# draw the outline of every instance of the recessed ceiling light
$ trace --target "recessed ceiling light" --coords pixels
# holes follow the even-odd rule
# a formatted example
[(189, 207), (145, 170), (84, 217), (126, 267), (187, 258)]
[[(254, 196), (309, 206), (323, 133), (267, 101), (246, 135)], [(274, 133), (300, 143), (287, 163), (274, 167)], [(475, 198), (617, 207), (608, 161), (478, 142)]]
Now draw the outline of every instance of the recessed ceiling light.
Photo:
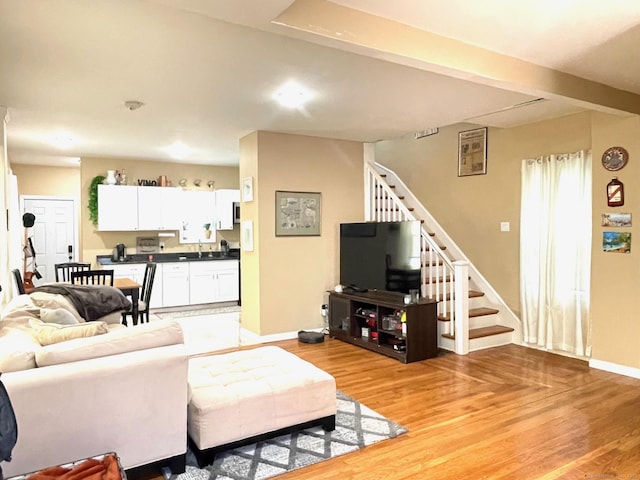
[(178, 141), (173, 143), (173, 144), (166, 148), (166, 150), (172, 158), (182, 160), (187, 156), (191, 149), (185, 144)]
[(274, 93), (273, 98), (282, 106), (288, 108), (300, 108), (312, 98), (312, 95), (310, 91), (296, 82), (292, 81), (289, 81)]

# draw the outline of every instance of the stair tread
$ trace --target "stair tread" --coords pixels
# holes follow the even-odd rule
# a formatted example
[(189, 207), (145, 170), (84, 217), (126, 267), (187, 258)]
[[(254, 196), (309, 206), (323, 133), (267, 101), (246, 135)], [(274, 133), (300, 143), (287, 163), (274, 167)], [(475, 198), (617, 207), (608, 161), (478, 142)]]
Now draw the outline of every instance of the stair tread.
[[(480, 307), (478, 308), (469, 308), (469, 316), (470, 318), (488, 315), (495, 314), (499, 313), (500, 310), (486, 307)], [(445, 321), (450, 321), (450, 314), (445, 315), (438, 315), (438, 320)]]
[[(469, 329), (469, 339), (473, 339), (513, 332), (514, 330), (513, 328), (500, 325), (493, 325), (495, 326), (482, 327), (473, 329)], [(451, 334), (442, 334), (443, 337), (451, 339), (455, 339), (455, 335)]]

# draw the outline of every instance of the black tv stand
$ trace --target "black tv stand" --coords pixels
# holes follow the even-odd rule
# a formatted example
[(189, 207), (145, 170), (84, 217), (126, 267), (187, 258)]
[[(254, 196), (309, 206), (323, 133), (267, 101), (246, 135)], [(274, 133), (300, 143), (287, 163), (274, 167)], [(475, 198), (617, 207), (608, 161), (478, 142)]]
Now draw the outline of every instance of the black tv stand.
[(331, 337), (392, 357), (404, 363), (416, 362), (437, 356), (437, 323), (436, 302), (421, 298), (417, 303), (404, 304), (405, 295), (401, 293), (375, 290), (364, 292), (350, 292), (345, 290), (341, 293), (329, 291), (329, 333)]

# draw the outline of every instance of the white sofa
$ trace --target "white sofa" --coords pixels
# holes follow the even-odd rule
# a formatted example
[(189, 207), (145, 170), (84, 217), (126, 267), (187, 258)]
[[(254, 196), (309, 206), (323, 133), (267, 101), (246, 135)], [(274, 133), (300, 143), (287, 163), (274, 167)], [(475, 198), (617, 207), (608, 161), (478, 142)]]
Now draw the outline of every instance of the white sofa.
[[(188, 360), (181, 327), (177, 322), (162, 321), (126, 328), (115, 323), (120, 313), (113, 316), (114, 323), (89, 322), (85, 325), (51, 325), (37, 317), (49, 318), (52, 308), (35, 306), (31, 298), (18, 298), (4, 309), (0, 323), (0, 371), (15, 411), (18, 425), (18, 441), (13, 451), (12, 461), (2, 464), (5, 477), (21, 474), (113, 451), (119, 456), (124, 470), (160, 461), (169, 463), (173, 471), (183, 471), (187, 444)], [(68, 332), (81, 331), (72, 335), (82, 337), (66, 340)], [(62, 340), (57, 338), (59, 331), (63, 331)]]

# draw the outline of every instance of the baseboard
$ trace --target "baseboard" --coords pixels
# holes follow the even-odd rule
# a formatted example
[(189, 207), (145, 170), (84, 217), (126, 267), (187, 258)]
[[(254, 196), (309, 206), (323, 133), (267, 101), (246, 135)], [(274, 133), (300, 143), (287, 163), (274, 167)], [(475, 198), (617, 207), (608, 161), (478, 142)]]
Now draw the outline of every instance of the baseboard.
[(640, 369), (595, 359), (589, 359), (589, 367), (610, 372), (638, 379), (640, 379)]
[[(298, 331), (294, 331), (292, 332), (286, 332), (274, 334), (259, 336), (254, 343), (266, 343), (299, 338), (298, 337)], [(314, 329), (306, 329), (306, 331), (323, 332), (325, 328), (316, 328)]]

